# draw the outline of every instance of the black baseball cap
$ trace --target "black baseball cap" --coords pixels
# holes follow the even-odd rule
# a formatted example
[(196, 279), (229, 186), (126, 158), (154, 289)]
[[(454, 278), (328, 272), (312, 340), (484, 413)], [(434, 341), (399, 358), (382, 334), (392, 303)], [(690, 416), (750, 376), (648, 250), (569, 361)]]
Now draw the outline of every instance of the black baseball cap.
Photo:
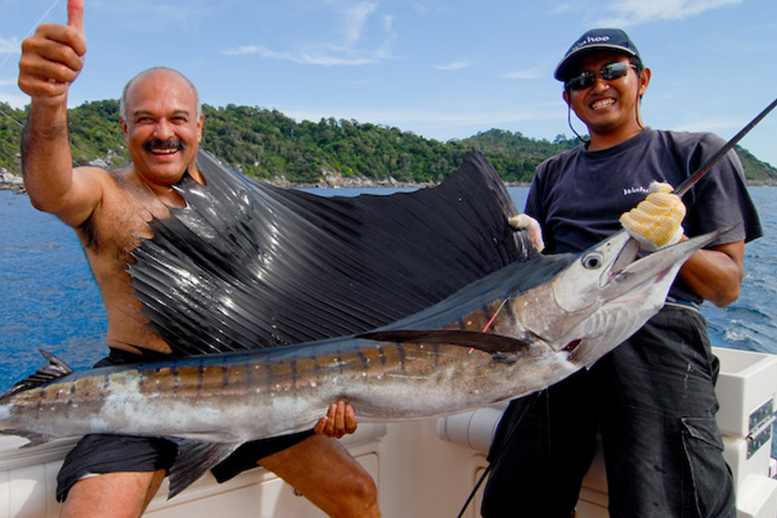
[(636, 59), (641, 63), (640, 55), (635, 45), (623, 30), (610, 28), (600, 28), (587, 31), (571, 46), (555, 70), (554, 77), (560, 81), (568, 80), (574, 66), (581, 58), (593, 52), (604, 50), (608, 50), (625, 54)]

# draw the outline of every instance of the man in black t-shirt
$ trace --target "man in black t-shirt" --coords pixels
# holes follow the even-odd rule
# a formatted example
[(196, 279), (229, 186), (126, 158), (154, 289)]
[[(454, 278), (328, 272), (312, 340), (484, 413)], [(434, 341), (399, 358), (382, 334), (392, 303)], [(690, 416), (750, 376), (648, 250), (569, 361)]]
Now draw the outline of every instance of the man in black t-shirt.
[(745, 185), (741, 162), (732, 150), (680, 200), (671, 190), (709, 160), (724, 142), (712, 134), (657, 131), (643, 126), (639, 104), (650, 83), (651, 71), (644, 66), (634, 43), (619, 29), (594, 29), (584, 34), (569, 50), (554, 73), (564, 84), (564, 100), (587, 127), (590, 137), (582, 146), (550, 158), (538, 167), (524, 212), (537, 220), (546, 244), (545, 253), (579, 252), (624, 227), (647, 251), (714, 230), (731, 228), (714, 243), (693, 255), (681, 269), (663, 309), (638, 332), (588, 370), (579, 373), (537, 395), (512, 402), (501, 421), (489, 458), (494, 467), (486, 489), (482, 511), (483, 517), (573, 517), (581, 483), (593, 457), (597, 432), (601, 433), (608, 480), (610, 517), (734, 517), (736, 513), (732, 475), (722, 456), (723, 442), (714, 417), (718, 407), (714, 386), (720, 365), (711, 351), (705, 321), (697, 306), (705, 300), (724, 307), (737, 299), (743, 275), (744, 243), (762, 235), (760, 222)]

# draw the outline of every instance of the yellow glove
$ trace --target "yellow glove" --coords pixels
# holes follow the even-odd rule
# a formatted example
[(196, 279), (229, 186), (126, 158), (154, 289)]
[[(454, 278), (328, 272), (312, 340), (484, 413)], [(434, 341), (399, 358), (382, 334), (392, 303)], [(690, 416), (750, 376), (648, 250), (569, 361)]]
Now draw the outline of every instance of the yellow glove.
[(512, 228), (519, 231), (524, 230), (526, 231), (532, 243), (537, 250), (537, 252), (541, 252), (545, 248), (540, 225), (535, 219), (525, 214), (519, 214), (508, 219), (508, 222)]
[(677, 243), (681, 238), (684, 232), (681, 225), (686, 213), (686, 208), (678, 196), (672, 193), (673, 189), (670, 184), (654, 182), (648, 187), (650, 192), (647, 197), (634, 208), (620, 217), (620, 222), (632, 237), (639, 242), (642, 249), (652, 251)]

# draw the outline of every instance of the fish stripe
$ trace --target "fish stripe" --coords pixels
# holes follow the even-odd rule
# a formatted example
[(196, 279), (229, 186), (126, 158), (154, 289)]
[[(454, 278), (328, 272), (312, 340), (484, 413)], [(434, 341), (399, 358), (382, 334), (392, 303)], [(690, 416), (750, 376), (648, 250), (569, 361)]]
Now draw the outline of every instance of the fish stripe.
[(369, 368), (369, 360), (362, 349), (361, 348), (356, 352), (362, 366), (363, 370), (365, 370)]
[[(300, 379), (311, 378), (315, 384), (320, 381), (320, 365), (314, 356), (305, 356), (296, 360), (295, 364), (296, 368), (295, 373), (295, 385), (296, 387)], [(310, 384), (310, 381), (301, 384), (302, 387)]]
[(179, 371), (177, 367), (173, 365), (170, 369), (170, 374), (173, 378), (174, 381), (173, 386), (173, 395), (178, 396), (180, 392), (181, 384), (181, 379), (179, 373)]

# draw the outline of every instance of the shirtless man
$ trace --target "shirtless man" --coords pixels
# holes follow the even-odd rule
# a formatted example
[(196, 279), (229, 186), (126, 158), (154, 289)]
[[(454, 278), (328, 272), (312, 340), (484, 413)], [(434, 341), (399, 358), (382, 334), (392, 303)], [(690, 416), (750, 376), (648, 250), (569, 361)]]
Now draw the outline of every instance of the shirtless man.
[[(40, 210), (54, 214), (78, 233), (103, 298), (108, 318), (107, 342), (111, 352), (108, 362), (142, 361), (144, 350), (170, 352), (168, 345), (145, 327), (125, 269), (129, 251), (139, 243), (133, 235), (152, 236), (148, 223), (152, 217), (165, 217), (169, 206), (181, 206), (184, 200), (171, 188), (187, 171), (198, 182), (207, 183), (194, 164), (202, 134), (203, 118), (196, 89), (184, 76), (170, 69), (148, 69), (129, 82), (122, 96), (121, 124), (132, 160), (131, 166), (112, 172), (94, 167), (73, 168), (67, 126), (67, 93), (83, 66), (86, 47), (83, 20), (83, 0), (68, 0), (68, 25), (45, 24), (23, 42), (18, 86), (33, 99), (23, 139), (22, 159), (25, 185), (32, 204)], [(66, 498), (61, 517), (140, 517), (157, 491), (174, 456), (176, 447), (164, 440), (126, 437), (86, 436), (67, 458), (59, 477), (58, 499)], [(352, 407), (337, 403), (316, 426), (315, 433), (278, 452), (276, 447), (253, 450), (254, 457), (248, 457), (248, 466), (259, 464), (283, 478), (329, 515), (340, 517), (379, 517), (376, 486), (369, 476), (333, 438), (355, 431), (356, 423)], [(104, 466), (107, 450), (119, 456), (112, 466)]]

